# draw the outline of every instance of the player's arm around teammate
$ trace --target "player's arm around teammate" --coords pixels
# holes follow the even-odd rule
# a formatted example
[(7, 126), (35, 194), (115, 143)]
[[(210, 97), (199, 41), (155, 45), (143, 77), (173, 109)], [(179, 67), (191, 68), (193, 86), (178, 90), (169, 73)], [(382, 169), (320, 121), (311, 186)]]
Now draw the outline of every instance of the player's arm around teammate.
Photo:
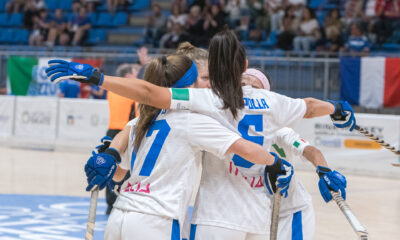
[[(163, 109), (169, 109), (171, 105), (172, 96), (171, 92), (168, 88), (157, 86), (143, 80), (132, 78), (131, 79), (109, 76), (103, 74), (88, 64), (83, 64), (61, 60), (49, 60), (50, 67), (45, 71), (52, 82), (58, 82), (65, 79), (70, 79), (82, 82), (89, 83), (96, 85), (125, 97), (132, 99), (140, 103)], [(354, 129), (355, 123), (355, 119), (353, 111), (351, 107), (348, 103), (343, 101), (333, 102), (334, 101), (327, 102), (312, 98), (305, 98), (306, 110), (304, 118), (312, 118), (327, 115), (336, 116), (332, 119), (337, 127), (341, 128), (350, 127), (350, 131)]]

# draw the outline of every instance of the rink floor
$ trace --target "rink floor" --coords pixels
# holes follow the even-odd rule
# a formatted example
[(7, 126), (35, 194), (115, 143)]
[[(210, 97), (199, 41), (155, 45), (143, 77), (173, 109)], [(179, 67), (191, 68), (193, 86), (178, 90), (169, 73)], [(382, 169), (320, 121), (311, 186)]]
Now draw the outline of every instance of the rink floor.
[[(0, 240), (23, 239), (57, 240), (62, 239), (71, 240), (84, 238), (86, 220), (89, 202), (89, 193), (85, 192), (86, 180), (82, 169), (90, 153), (70, 153), (63, 151), (43, 151), (0, 147)], [(355, 214), (368, 230), (370, 234), (370, 239), (383, 240), (400, 239), (400, 178), (389, 178), (354, 175), (347, 173), (348, 187), (348, 197), (347, 201)], [(357, 239), (346, 219), (333, 201), (327, 205), (321, 198), (317, 185), (317, 176), (310, 166), (310, 171), (296, 171), (298, 175), (313, 198), (316, 218), (316, 231), (314, 239), (321, 240)], [(97, 216), (95, 240), (101, 239), (107, 217), (104, 215), (105, 205), (104, 199), (100, 199)], [(100, 193), (102, 198), (105, 193)]]

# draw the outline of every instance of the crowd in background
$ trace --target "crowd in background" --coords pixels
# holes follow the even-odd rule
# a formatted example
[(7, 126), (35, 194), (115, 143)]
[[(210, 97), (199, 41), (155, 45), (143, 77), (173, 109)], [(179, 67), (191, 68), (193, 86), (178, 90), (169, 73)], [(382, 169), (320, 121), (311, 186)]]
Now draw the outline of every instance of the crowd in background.
[[(380, 47), (385, 43), (400, 43), (400, 0), (172, 0), (171, 5), (171, 13), (165, 14), (155, 0), (151, 7), (151, 13), (148, 17), (144, 37), (147, 44), (151, 44), (155, 47), (168, 48), (175, 48), (181, 42), (188, 41), (197, 46), (206, 46), (210, 38), (225, 26), (236, 31), (238, 35), (244, 42), (248, 41), (253, 42), (269, 41), (273, 46), (284, 50), (305, 51), (315, 50), (336, 52), (343, 51), (368, 52), (371, 46)], [(10, 13), (24, 13), (24, 26), (31, 31), (29, 43), (37, 46), (70, 45), (74, 46), (84, 44), (91, 26), (89, 14), (95, 12), (97, 7), (101, 4), (106, 3), (108, 12), (112, 13), (125, 8), (135, 0), (73, 0), (71, 8), (73, 13), (67, 18), (60, 8), (50, 14), (47, 10), (44, 0), (9, 0), (5, 9)], [(310, 8), (313, 1), (321, 1), (320, 5), (315, 9)]]
[[(335, 8), (330, 5), (329, 13), (321, 20), (316, 17), (315, 10), (308, 7), (310, 3), (304, 0), (215, 0), (195, 1), (189, 5), (186, 0), (174, 0), (172, 4), (172, 9), (170, 17), (163, 16), (159, 5), (153, 4), (152, 8), (153, 12), (149, 17), (146, 34), (147, 41), (153, 43), (155, 47), (174, 48), (180, 43), (187, 40), (197, 46), (206, 46), (209, 39), (226, 25), (237, 32), (238, 36), (244, 41), (248, 40), (257, 42), (265, 40), (266, 36), (276, 36), (275, 46), (283, 50), (306, 51), (314, 50), (335, 52), (342, 51), (368, 52), (370, 47), (374, 45), (378, 47), (387, 42), (400, 43), (400, 0), (333, 0)], [(319, 12), (324, 9), (315, 9)], [(324, 1), (328, 3), (333, 1)]]
[[(88, 30), (92, 27), (87, 13), (96, 11), (96, 5), (102, 1), (100, 0), (87, 0), (73, 1), (72, 6), (72, 16), (69, 18), (65, 16), (62, 9), (58, 9), (53, 13), (49, 13), (44, 0), (10, 0), (6, 6), (6, 11), (10, 13), (23, 13), (24, 15), (23, 23), (25, 28), (31, 31), (29, 38), (29, 44), (35, 46), (40, 46), (45, 45), (50, 47), (56, 45), (54, 44), (65, 46), (71, 45), (73, 46), (82, 45), (88, 36)], [(113, 4), (109, 6), (114, 6), (114, 1), (110, 0)]]

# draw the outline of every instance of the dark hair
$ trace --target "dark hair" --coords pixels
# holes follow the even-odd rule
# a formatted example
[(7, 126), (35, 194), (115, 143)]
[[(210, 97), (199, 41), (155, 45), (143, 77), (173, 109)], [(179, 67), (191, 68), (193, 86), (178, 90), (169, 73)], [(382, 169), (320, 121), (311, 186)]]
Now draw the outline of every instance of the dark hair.
[(243, 94), (241, 83), (241, 78), (242, 74), (245, 70), (246, 58), (245, 50), (237, 38), (234, 32), (226, 29), (216, 34), (211, 40), (209, 46), (209, 58), (208, 63), (210, 84), (213, 92), (223, 100), (224, 105), (224, 109), (229, 109), (236, 119), (238, 109), (242, 109), (244, 107)]
[[(144, 80), (159, 86), (166, 87), (170, 87), (180, 79), (189, 69), (192, 65), (192, 60), (185, 56), (181, 55), (170, 55), (166, 57), (164, 56), (153, 59), (148, 65), (145, 73)], [(140, 104), (139, 107), (140, 114), (139, 119), (135, 128), (135, 133), (134, 146), (136, 151), (138, 150), (141, 142), (146, 132), (153, 122), (154, 117), (159, 113), (159, 109), (146, 105)]]
[[(312, 8), (308, 7), (307, 7), (303, 9), (308, 11), (310, 15), (310, 19), (316, 19), (316, 15), (314, 10)], [(302, 20), (303, 22), (304, 18), (302, 15)]]

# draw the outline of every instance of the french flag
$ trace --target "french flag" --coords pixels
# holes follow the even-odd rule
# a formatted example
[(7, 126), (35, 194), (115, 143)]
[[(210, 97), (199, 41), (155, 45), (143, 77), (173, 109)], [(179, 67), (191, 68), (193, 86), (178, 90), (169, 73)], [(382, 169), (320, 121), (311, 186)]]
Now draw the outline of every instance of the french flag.
[(374, 57), (341, 57), (340, 62), (341, 94), (341, 99), (347, 101), (353, 105), (360, 105), (369, 108), (392, 107), (400, 106), (400, 58)]

